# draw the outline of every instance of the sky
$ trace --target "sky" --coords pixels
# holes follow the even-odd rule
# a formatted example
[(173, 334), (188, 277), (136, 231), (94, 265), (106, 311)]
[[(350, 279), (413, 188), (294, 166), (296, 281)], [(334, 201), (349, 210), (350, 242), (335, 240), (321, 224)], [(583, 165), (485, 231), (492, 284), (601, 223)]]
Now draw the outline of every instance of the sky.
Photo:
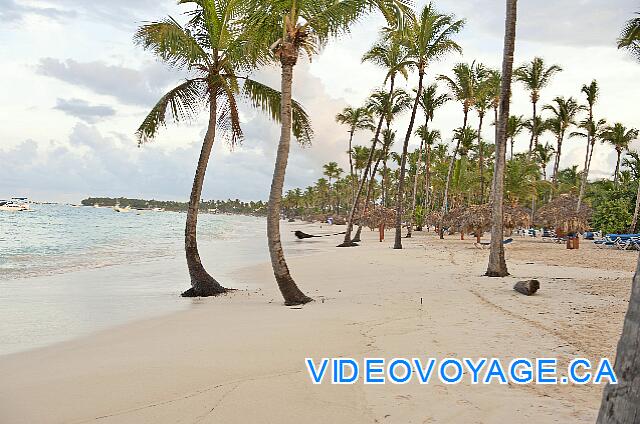
[[(105, 3), (82, 0), (0, 0), (0, 49), (2, 53), (0, 104), (0, 197), (27, 196), (35, 200), (77, 202), (88, 196), (117, 196), (187, 201), (206, 124), (206, 113), (194, 122), (177, 124), (169, 122), (154, 141), (138, 148), (134, 132), (159, 97), (189, 75), (169, 68), (132, 42), (132, 35), (140, 24), (172, 15), (179, 19), (185, 9), (171, 0), (111, 0)], [(636, 0), (520, 0), (515, 66), (539, 56), (564, 69), (542, 93), (541, 104), (550, 103), (555, 96), (572, 96), (585, 103), (579, 88), (596, 78), (602, 94), (595, 110), (596, 117), (639, 129), (640, 65), (629, 55), (615, 48), (615, 41), (625, 21), (640, 7)], [(293, 96), (308, 110), (316, 134), (311, 147), (292, 145), (285, 188), (306, 187), (322, 176), (322, 164), (335, 160), (347, 171), (347, 128), (335, 123), (334, 116), (346, 106), (362, 106), (370, 93), (383, 84), (384, 71), (359, 59), (375, 41), (384, 21), (373, 14), (355, 25), (350, 35), (332, 41), (311, 63), (302, 59), (294, 70)], [(267, 199), (279, 134), (278, 126), (261, 113), (244, 104), (241, 109), (244, 143), (231, 149), (223, 140), (216, 142), (208, 169), (202, 198), (207, 199), (263, 200)], [(464, 50), (462, 55), (452, 54), (429, 66), (426, 77), (429, 84), (440, 74), (450, 74), (455, 63), (477, 61), (494, 68), (501, 68), (504, 23), (504, 0), (437, 0), (437, 8), (467, 21), (457, 40)], [(443, 133), (443, 141), (450, 143), (453, 129), (462, 125), (461, 105), (451, 102), (436, 114), (433, 126)], [(610, 176), (615, 166), (615, 151), (607, 145), (596, 146), (592, 167), (592, 178)], [(566, 140), (560, 167), (582, 165), (586, 147), (583, 139)], [(512, 114), (531, 116), (530, 96), (519, 83), (514, 84)], [(254, 78), (279, 89), (279, 68), (269, 67), (256, 72)], [(408, 116), (402, 116), (393, 125), (402, 140), (408, 124)], [(418, 84), (415, 73), (399, 85), (410, 91)], [(356, 144), (368, 145), (373, 134), (364, 132), (356, 135)], [(518, 137), (515, 152), (527, 149), (528, 135)], [(492, 128), (487, 127), (485, 138), (491, 141)], [(552, 135), (545, 135), (541, 142), (553, 142)], [(419, 140), (412, 138), (410, 149), (416, 148)], [(477, 117), (472, 113), (470, 125), (477, 125)], [(417, 1), (417, 9), (427, 1)]]

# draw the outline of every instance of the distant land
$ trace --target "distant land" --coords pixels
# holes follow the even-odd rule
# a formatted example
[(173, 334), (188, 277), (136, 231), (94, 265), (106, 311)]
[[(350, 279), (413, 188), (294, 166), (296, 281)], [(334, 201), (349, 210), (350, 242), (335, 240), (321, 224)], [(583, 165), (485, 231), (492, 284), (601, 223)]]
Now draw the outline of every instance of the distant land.
[[(169, 211), (174, 211), (179, 212), (187, 210), (188, 206), (187, 202), (136, 199), (132, 199), (123, 197), (114, 198), (104, 197), (89, 197), (81, 201), (82, 206), (92, 206), (96, 205), (104, 207), (112, 207), (117, 205), (122, 208), (129, 207), (133, 209), (147, 209), (160, 208)], [(225, 201), (219, 200), (200, 201), (199, 209), (201, 212), (248, 215), (259, 216), (266, 216), (267, 208), (267, 203), (262, 201), (256, 201), (244, 202), (237, 199), (233, 200), (229, 199)]]

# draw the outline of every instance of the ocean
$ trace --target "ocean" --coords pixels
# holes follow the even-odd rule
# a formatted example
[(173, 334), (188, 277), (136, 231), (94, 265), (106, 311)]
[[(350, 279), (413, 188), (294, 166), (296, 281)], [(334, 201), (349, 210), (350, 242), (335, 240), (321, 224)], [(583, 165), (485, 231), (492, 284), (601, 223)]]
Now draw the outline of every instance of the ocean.
[[(33, 212), (0, 212), (0, 355), (39, 347), (76, 337), (130, 321), (168, 313), (190, 307), (195, 301), (179, 297), (180, 293), (190, 286), (183, 249), (185, 213), (147, 211), (119, 213), (109, 208), (75, 207), (64, 205), (32, 205)], [(252, 288), (234, 278), (234, 270), (269, 260), (266, 238), (266, 222), (264, 218), (208, 214), (200, 214), (198, 224), (198, 238), (201, 256), (207, 270), (225, 286), (241, 289)], [(287, 255), (306, 254), (314, 249), (312, 243), (297, 243), (292, 236), (284, 234), (283, 241)]]

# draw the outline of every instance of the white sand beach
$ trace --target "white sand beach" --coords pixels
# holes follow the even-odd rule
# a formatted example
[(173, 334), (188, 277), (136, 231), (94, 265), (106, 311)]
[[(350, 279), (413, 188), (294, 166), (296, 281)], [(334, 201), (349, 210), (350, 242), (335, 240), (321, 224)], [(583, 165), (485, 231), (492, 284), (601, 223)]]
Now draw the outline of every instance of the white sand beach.
[[(552, 423), (593, 422), (600, 404), (601, 386), (472, 385), (468, 384), (346, 385), (312, 385), (304, 364), (304, 357), (475, 357), (558, 357), (561, 362), (576, 356), (613, 358), (620, 333), (637, 255), (631, 252), (599, 250), (585, 241), (579, 250), (570, 251), (559, 245), (520, 237), (506, 249), (511, 278), (498, 279), (482, 278), (489, 250), (475, 249), (472, 240), (439, 239), (432, 233), (414, 233), (414, 238), (404, 240), (404, 251), (392, 251), (390, 241), (378, 243), (374, 232), (364, 231), (365, 241), (359, 248), (335, 249), (337, 237), (311, 240), (319, 252), (290, 259), (291, 270), (299, 285), (317, 301), (300, 308), (284, 307), (267, 263), (240, 271), (237, 279), (260, 289), (234, 292), (223, 297), (195, 300), (187, 310), (126, 325), (40, 349), (0, 357), (0, 422), (5, 423), (406, 423)], [(515, 280), (538, 278), (542, 287), (535, 296), (525, 297), (511, 290)], [(328, 229), (316, 225), (294, 223), (287, 228), (319, 233)]]

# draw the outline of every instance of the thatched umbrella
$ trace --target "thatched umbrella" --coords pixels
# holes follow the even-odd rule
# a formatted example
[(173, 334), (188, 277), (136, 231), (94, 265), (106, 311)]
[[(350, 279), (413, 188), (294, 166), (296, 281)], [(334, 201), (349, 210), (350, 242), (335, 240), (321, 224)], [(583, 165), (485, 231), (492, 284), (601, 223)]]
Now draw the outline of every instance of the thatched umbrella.
[(382, 206), (370, 206), (367, 210), (366, 214), (362, 217), (363, 225), (367, 226), (372, 230), (379, 228), (383, 224), (387, 227), (391, 228), (395, 226), (395, 221), (396, 213), (395, 209), (386, 208)]
[(571, 194), (562, 194), (536, 211), (535, 220), (536, 224), (546, 228), (554, 228), (558, 235), (574, 232), (582, 232), (590, 228), (589, 221), (593, 212), (589, 206), (582, 203), (580, 209), (577, 210), (578, 198)]
[[(491, 204), (484, 204), (469, 206), (460, 218), (460, 224), (463, 232), (473, 233), (476, 237), (478, 243), (483, 233), (491, 229), (492, 221), (492, 209)], [(503, 224), (509, 235), (515, 228), (525, 227), (526, 228), (530, 226), (530, 214), (528, 210), (517, 205), (513, 204), (504, 204), (504, 211)]]
[(448, 227), (449, 234), (456, 232), (460, 232), (461, 239), (464, 239), (463, 222), (463, 218), (469, 207), (463, 206), (457, 206), (446, 213), (442, 218), (442, 225)]
[(428, 213), (425, 217), (425, 223), (428, 227), (429, 226), (433, 225), (437, 227), (442, 217), (442, 212), (439, 210), (432, 210), (432, 211)]

